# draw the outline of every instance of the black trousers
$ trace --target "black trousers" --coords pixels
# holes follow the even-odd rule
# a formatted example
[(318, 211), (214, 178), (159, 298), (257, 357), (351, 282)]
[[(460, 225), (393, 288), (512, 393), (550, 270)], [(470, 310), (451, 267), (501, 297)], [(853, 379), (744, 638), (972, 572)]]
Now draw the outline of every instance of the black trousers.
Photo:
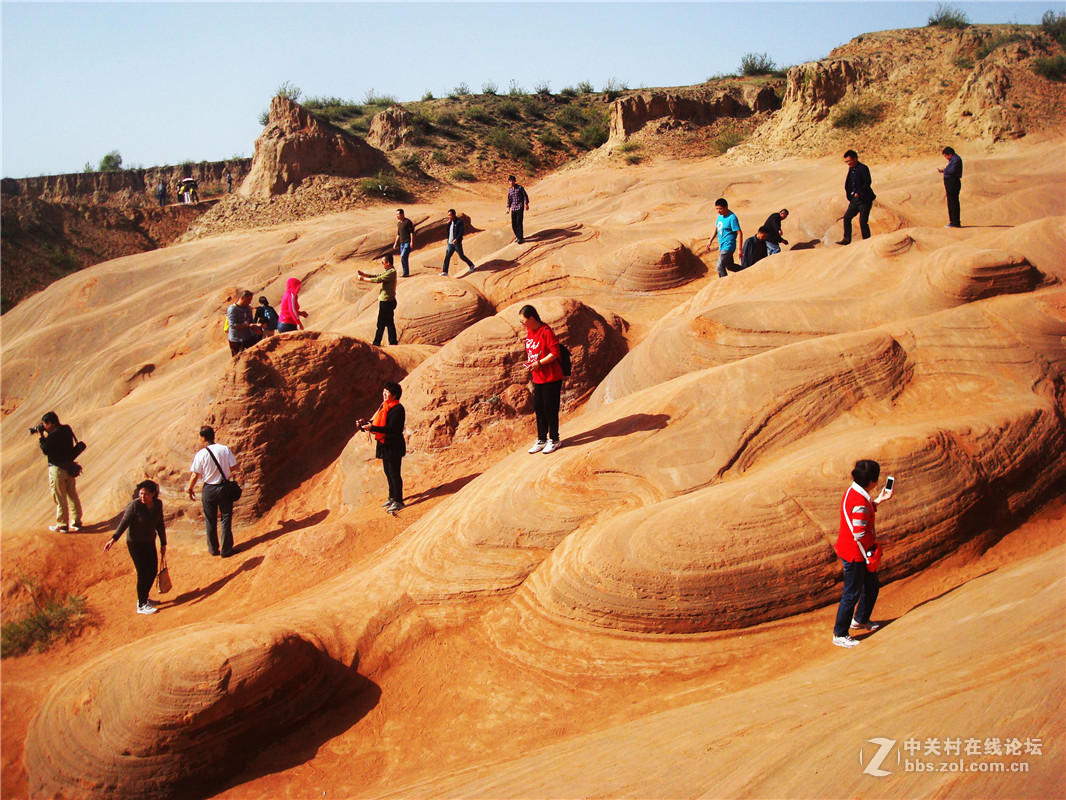
[(158, 573), (158, 557), (154, 539), (150, 542), (140, 542), (130, 541), (127, 537), (127, 547), (136, 569), (137, 577), (137, 589), (138, 603), (141, 607), (147, 603), (150, 591)]
[(395, 299), (390, 301), (379, 301), (376, 335), (373, 343), (376, 347), (380, 345), (383, 337), (383, 332), (388, 331), (389, 342), (392, 346), (398, 344), (398, 339), (395, 326), (394, 317), (394, 313), (398, 302)]
[(523, 229), (524, 209), (521, 208), (511, 211), (511, 219), (512, 229), (519, 244), (524, 241)]
[(950, 225), (961, 227), (961, 223), (960, 219), (961, 215), (959, 198), (961, 190), (961, 179), (950, 177), (944, 177), (944, 182), (946, 194), (949, 219)]
[[(223, 487), (219, 484), (204, 484), (202, 491), (202, 506), (205, 517), (205, 530), (209, 552), (213, 555), (229, 555), (233, 549), (233, 541), (231, 525), (232, 521), (232, 502), (224, 500), (221, 495)], [(222, 540), (220, 549), (217, 527), (219, 515), (221, 516)]]
[(844, 227), (843, 241), (850, 242), (852, 237), (852, 221), (857, 214), (859, 217), (859, 223), (862, 239), (866, 239), (870, 238), (871, 234), (868, 222), (872, 206), (872, 202), (867, 202), (857, 199), (852, 199), (846, 212), (843, 219)]
[(548, 383), (534, 383), (534, 404), (537, 426), (537, 440), (544, 441), (548, 439), (559, 442), (559, 413), (561, 396), (562, 380)]
[(403, 482), (401, 472), (402, 456), (397, 457), (385, 456), (382, 460), (384, 472), (387, 480), (390, 499), (401, 502), (403, 502)]

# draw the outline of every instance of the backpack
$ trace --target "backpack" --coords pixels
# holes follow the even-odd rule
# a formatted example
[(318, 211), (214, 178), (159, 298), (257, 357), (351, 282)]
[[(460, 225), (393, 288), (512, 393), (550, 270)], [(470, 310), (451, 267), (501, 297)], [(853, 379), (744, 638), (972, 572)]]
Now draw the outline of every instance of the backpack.
[(565, 345), (560, 342), (559, 345), (559, 361), (564, 377), (570, 377), (572, 370), (572, 362), (570, 350)]

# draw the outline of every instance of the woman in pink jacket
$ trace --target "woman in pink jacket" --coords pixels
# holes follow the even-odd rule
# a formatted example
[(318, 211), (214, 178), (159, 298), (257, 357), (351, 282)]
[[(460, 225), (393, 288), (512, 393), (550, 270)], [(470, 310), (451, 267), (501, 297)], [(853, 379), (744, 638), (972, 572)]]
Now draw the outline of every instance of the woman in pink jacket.
[(298, 297), (302, 282), (296, 278), (288, 278), (286, 291), (279, 306), (279, 316), (278, 333), (289, 332), (305, 328), (300, 318), (308, 316), (307, 312), (300, 310)]

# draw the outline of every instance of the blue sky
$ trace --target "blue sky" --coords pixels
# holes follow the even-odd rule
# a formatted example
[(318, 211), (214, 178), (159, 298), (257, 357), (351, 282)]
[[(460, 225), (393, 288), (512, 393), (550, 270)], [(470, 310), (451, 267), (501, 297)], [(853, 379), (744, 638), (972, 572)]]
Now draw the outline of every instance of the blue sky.
[[(687, 85), (736, 70), (744, 53), (768, 53), (780, 67), (818, 59), (859, 33), (925, 25), (937, 2), (505, 3), (261, 3), (257, 2), (0, 3), (2, 31), (2, 175), (8, 177), (75, 172), (117, 148), (128, 166), (149, 166), (252, 155), (259, 121), (277, 87), (287, 81), (301, 88), (305, 96), (335, 96), (361, 102), (370, 90), (405, 101), (419, 99), (428, 91), (440, 98), (462, 81), (477, 93), (490, 80), (505, 92), (512, 79), (527, 90), (546, 81), (553, 92), (585, 80), (598, 89), (611, 77), (631, 87)], [(973, 23), (1037, 23), (1046, 10), (1064, 11), (1063, 2), (956, 2)]]

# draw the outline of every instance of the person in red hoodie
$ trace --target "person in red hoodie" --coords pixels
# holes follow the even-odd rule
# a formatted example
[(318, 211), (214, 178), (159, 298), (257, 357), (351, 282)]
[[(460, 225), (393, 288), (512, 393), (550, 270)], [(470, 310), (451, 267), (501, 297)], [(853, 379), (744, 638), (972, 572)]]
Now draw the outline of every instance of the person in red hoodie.
[(286, 287), (286, 291), (279, 306), (279, 321), (277, 333), (289, 332), (305, 328), (300, 318), (308, 316), (307, 312), (300, 310), (298, 298), (302, 283), (298, 278), (288, 278)]
[(836, 551), (843, 563), (844, 587), (834, 626), (833, 644), (847, 649), (860, 643), (849, 635), (850, 628), (873, 631), (881, 627), (870, 619), (879, 591), (878, 575), (868, 564), (878, 546), (875, 530), (875, 514), (878, 505), (892, 495), (892, 490), (886, 486), (875, 500), (870, 498), (880, 476), (880, 464), (871, 460), (858, 460), (852, 472), (853, 482), (845, 493), (841, 503), (839, 528)]
[(560, 360), (560, 345), (551, 328), (543, 324), (534, 306), (526, 305), (519, 312), (527, 332), (525, 342), (527, 357), (526, 366), (530, 371), (534, 388), (534, 403), (537, 425), (537, 439), (529, 450), (529, 454), (554, 452), (560, 446), (559, 427), (559, 414), (562, 384), (564, 376)]

